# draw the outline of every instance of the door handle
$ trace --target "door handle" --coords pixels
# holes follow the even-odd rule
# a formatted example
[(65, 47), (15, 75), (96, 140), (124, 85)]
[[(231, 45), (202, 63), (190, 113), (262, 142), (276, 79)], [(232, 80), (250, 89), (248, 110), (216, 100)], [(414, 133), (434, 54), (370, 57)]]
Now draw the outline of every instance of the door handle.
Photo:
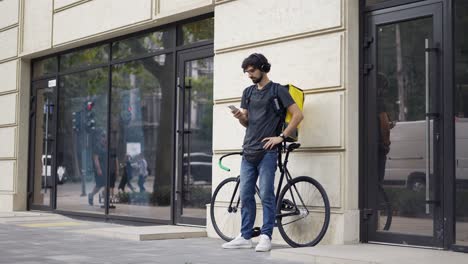
[[(426, 148), (426, 158), (425, 179), (426, 185), (425, 196), (425, 200), (428, 201), (431, 199), (429, 198), (430, 192), (430, 169), (431, 151), (430, 147), (431, 137), (431, 132), (430, 99), (429, 68), (429, 39), (426, 38), (425, 41), (425, 99), (426, 107), (425, 105), (426, 117), (425, 116), (426, 124), (426, 140), (425, 144)], [(429, 206), (430, 204), (426, 202), (425, 210), (426, 214), (430, 214)]]
[(436, 205), (440, 205), (440, 200), (426, 200), (425, 203), (429, 205), (430, 204)]
[(433, 112), (429, 112), (424, 115), (427, 117), (429, 117), (429, 119), (439, 119), (440, 115), (440, 113)]
[[(429, 40), (427, 37), (425, 40), (425, 100), (426, 106), (425, 106), (426, 136), (426, 164), (425, 173), (426, 187), (425, 192), (426, 214), (430, 214), (430, 205), (441, 205), (439, 200), (430, 199), (430, 194), (431, 182), (430, 182), (432, 150), (431, 149), (431, 143), (433, 139), (435, 140), (434, 143), (439, 141), (440, 137), (440, 132), (436, 130), (436, 122), (440, 119), (441, 115), (440, 113), (431, 111), (431, 100), (430, 77), (430, 53), (439, 51), (438, 47), (429, 47)], [(431, 140), (431, 134), (434, 138)]]
[(190, 134), (193, 132), (190, 130), (177, 130), (176, 132), (179, 134)]

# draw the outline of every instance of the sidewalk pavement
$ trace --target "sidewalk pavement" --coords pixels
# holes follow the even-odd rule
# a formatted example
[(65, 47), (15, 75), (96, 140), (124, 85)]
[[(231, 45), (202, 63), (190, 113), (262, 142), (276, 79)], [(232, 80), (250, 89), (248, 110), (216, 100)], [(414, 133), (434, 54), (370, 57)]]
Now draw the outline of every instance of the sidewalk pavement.
[[(252, 249), (245, 250), (226, 250), (221, 248), (222, 240), (204, 237), (195, 238), (156, 240), (140, 241), (131, 236), (109, 235), (123, 230), (138, 230), (138, 227), (121, 225), (113, 223), (81, 220), (56, 214), (29, 212), (17, 212), (13, 213), (0, 213), (0, 263), (17, 264), (50, 263), (136, 263), (140, 264), (153, 263), (180, 263), (184, 264), (207, 263), (266, 263), (278, 264), (297, 263), (281, 260), (273, 260), (270, 253), (262, 253), (256, 252)], [(158, 226), (170, 231), (172, 226)], [(285, 246), (274, 245), (274, 249), (285, 248)], [(143, 231), (155, 227), (142, 227)]]
[(226, 250), (221, 248), (223, 241), (219, 239), (207, 238), (203, 228), (160, 225), (161, 226), (132, 226), (99, 221), (92, 221), (67, 217), (56, 214), (32, 212), (0, 213), (0, 263), (30, 264), (37, 263), (136, 263), (140, 264), (153, 263), (174, 263), (193, 264), (197, 263), (236, 264), (258, 263), (285, 264), (304, 263), (325, 264), (459, 264), (468, 262), (468, 254), (442, 250), (413, 248), (398, 246), (367, 244), (345, 245), (322, 245), (306, 248), (292, 248), (282, 245), (274, 245), (271, 252), (257, 253), (254, 249), (234, 250)]
[(468, 263), (468, 254), (436, 249), (428, 249), (409, 247), (387, 245), (367, 244), (355, 244), (353, 245), (325, 245), (308, 248), (295, 248), (279, 249), (272, 251), (271, 255), (275, 260), (280, 259), (284, 259), (290, 261), (297, 261), (301, 263), (322, 264), (415, 264), (464, 264)]

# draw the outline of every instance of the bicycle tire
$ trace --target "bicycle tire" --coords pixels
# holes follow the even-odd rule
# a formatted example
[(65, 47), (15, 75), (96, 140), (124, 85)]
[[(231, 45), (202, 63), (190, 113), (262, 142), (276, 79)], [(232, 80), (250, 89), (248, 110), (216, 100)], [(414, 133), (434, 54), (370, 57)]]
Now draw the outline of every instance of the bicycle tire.
[[(228, 242), (235, 238), (239, 234), (240, 230), (241, 219), (240, 204), (236, 211), (229, 212), (228, 207), (224, 208), (223, 207), (227, 206), (234, 192), (234, 188), (238, 182), (238, 178), (232, 177), (224, 180), (218, 185), (213, 194), (210, 205), (210, 216), (212, 225), (219, 237)], [(236, 204), (241, 191), (237, 189), (233, 203)], [(235, 225), (238, 221), (239, 226)], [(219, 210), (216, 213), (215, 210)]]
[[(383, 187), (379, 185), (379, 210), (381, 210), (385, 211), (386, 215), (386, 219), (384, 227), (383, 225), (383, 230), (387, 231), (390, 229), (392, 221), (392, 207), (387, 195)], [(379, 216), (380, 218), (380, 213)]]
[[(314, 246), (320, 242), (325, 235), (329, 225), (330, 217), (330, 206), (328, 197), (325, 190), (319, 182), (312, 178), (307, 176), (300, 176), (287, 183), (281, 192), (277, 206), (277, 224), (279, 232), (285, 241), (292, 247), (301, 247)], [(310, 199), (311, 197), (308, 192), (313, 191), (318, 190), (322, 202), (317, 203), (314, 199)], [(295, 211), (300, 210), (299, 215), (289, 216), (282, 216), (280, 215), (294, 210), (290, 206), (296, 206)], [(309, 216), (316, 216), (312, 219), (301, 221)], [(319, 216), (323, 216), (323, 221), (318, 222)], [(286, 227), (291, 228), (293, 232), (290, 234)], [(318, 230), (318, 234), (314, 235), (312, 230)], [(310, 239), (306, 237), (312, 236)]]

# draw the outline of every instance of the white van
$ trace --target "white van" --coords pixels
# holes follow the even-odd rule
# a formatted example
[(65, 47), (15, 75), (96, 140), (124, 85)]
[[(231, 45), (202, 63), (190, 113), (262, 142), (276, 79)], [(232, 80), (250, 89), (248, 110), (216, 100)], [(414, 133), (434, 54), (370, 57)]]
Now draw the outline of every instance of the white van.
[(42, 155), (41, 161), (42, 165), (42, 175), (41, 186), (46, 187), (52, 187), (52, 177), (51, 179), (52, 171), (52, 159), (51, 155)]
[[(384, 184), (402, 184), (411, 189), (417, 191), (425, 189), (426, 175), (426, 121), (421, 121), (417, 121), (397, 122), (394, 128), (390, 129), (390, 151), (387, 156)], [(468, 182), (468, 118), (455, 118), (456, 138), (456, 178), (458, 182)], [(432, 139), (429, 146), (432, 150)], [(431, 133), (431, 140), (434, 135)], [(431, 172), (433, 170), (431, 162)]]

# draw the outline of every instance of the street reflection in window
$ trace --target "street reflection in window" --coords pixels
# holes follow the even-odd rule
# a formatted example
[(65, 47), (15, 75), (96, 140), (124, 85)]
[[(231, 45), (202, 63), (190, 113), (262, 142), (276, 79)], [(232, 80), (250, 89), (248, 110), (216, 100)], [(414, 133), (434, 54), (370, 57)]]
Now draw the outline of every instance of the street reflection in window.
[(119, 170), (115, 178), (115, 185), (111, 187), (111, 202), (113, 207), (111, 214), (160, 219), (170, 219), (171, 182), (172, 172), (172, 132), (174, 100), (175, 93), (172, 76), (173, 70), (173, 54), (165, 54), (146, 59), (119, 64), (112, 67), (111, 144), (115, 149), (114, 155), (119, 165)]

